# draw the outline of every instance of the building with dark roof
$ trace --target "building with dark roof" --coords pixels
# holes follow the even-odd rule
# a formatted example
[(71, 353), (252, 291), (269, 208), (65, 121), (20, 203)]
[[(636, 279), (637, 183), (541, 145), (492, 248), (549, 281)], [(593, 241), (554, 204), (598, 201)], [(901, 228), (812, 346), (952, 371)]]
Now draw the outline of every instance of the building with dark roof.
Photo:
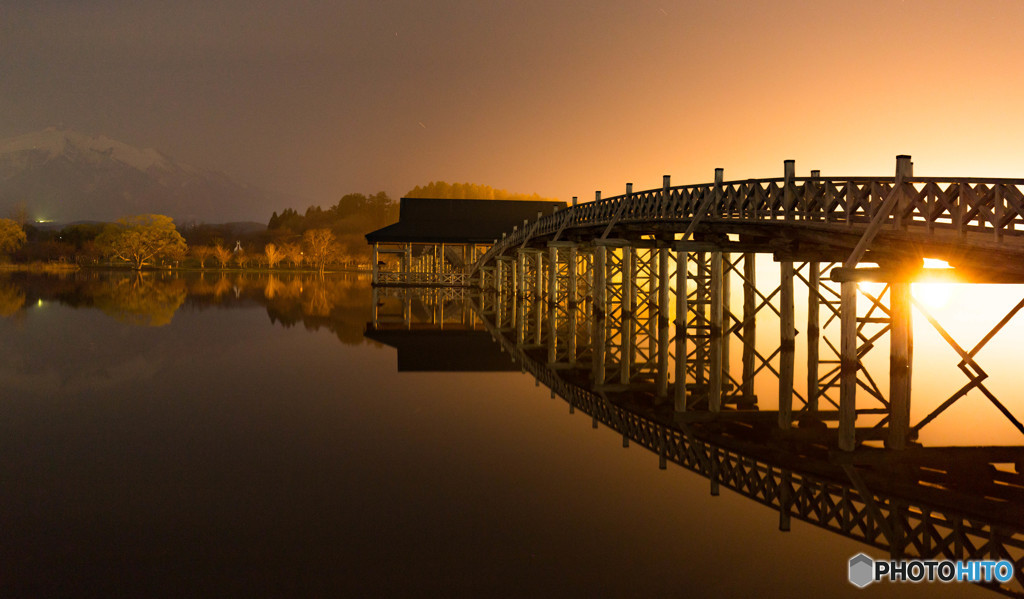
[(398, 222), (367, 234), (365, 239), (373, 246), (374, 284), (387, 285), (434, 285), (453, 286), (468, 285), (464, 269), (505, 233), (522, 224), (566, 207), (565, 202), (474, 199), (401, 198)]

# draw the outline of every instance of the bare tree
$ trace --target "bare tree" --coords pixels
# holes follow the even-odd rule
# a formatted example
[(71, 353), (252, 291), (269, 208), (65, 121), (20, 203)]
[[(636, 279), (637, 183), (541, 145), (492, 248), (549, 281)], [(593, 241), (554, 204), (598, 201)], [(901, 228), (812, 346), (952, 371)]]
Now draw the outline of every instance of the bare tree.
[(203, 245), (199, 246), (194, 246), (191, 250), (192, 255), (199, 260), (201, 269), (205, 269), (205, 261), (214, 255), (214, 250), (211, 246)]
[(319, 273), (323, 273), (327, 264), (334, 259), (338, 252), (338, 247), (333, 233), (327, 229), (311, 229), (306, 231), (303, 237), (304, 247), (309, 260), (312, 265)]
[(285, 257), (285, 253), (283, 249), (279, 248), (273, 243), (268, 243), (264, 249), (264, 254), (269, 268), (273, 269), (276, 264), (282, 261)]
[(233, 252), (231, 260), (240, 268), (245, 268), (246, 265), (249, 259), (249, 255), (243, 249), (237, 249)]
[(282, 244), (281, 250), (284, 254), (287, 260), (291, 263), (293, 267), (299, 267), (303, 262), (305, 257), (300, 246), (294, 243)]
[(213, 256), (220, 264), (221, 269), (225, 269), (232, 256), (231, 252), (219, 244), (213, 248)]

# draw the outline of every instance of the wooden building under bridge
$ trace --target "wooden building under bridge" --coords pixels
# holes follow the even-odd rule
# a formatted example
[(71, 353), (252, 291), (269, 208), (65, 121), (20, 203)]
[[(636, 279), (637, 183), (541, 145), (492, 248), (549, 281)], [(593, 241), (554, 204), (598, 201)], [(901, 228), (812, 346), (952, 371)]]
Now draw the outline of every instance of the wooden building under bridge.
[(373, 248), (373, 284), (384, 286), (467, 286), (469, 282), (466, 266), (471, 265), (504, 234), (527, 221), (535, 222), (539, 215), (549, 215), (566, 207), (566, 202), (475, 199), (401, 198), (398, 222), (367, 234), (366, 239)]

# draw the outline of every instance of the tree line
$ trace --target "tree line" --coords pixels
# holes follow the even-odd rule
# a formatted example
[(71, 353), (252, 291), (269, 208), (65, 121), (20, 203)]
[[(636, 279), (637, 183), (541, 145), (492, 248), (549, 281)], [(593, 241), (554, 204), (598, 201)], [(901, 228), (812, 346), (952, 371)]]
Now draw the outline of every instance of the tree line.
[[(169, 216), (147, 214), (126, 217), (101, 225), (74, 225), (60, 230), (56, 236), (58, 242), (47, 240), (42, 243), (58, 243), (79, 249), (72, 261), (81, 265), (121, 264), (137, 270), (151, 266), (166, 267), (197, 266), (201, 269), (218, 266), (222, 269), (233, 267), (242, 268), (275, 268), (288, 263), (294, 268), (305, 267), (322, 273), (330, 265), (338, 263), (345, 253), (330, 229), (307, 229), (294, 241), (280, 243), (268, 242), (259, 246), (249, 243), (245, 247), (237, 240), (232, 248), (216, 238), (211, 244), (200, 243), (190, 247)], [(0, 219), (0, 258), (8, 259), (13, 256), (20, 263), (18, 252), (24, 248), (28, 237), (23, 226), (11, 219)]]
[(501, 189), (496, 189), (487, 185), (468, 183), (458, 183), (450, 184), (444, 181), (433, 181), (423, 186), (416, 186), (403, 196), (410, 198), (465, 199), (481, 199), (531, 201), (539, 201), (548, 200), (552, 198), (545, 198), (536, 193), (530, 194), (514, 193)]
[[(350, 193), (341, 197), (336, 204), (325, 208), (314, 204), (301, 213), (293, 208), (273, 212), (265, 229), (245, 230), (230, 224), (219, 225), (197, 224), (177, 228), (170, 217), (150, 214), (125, 217), (113, 223), (79, 223), (56, 230), (40, 228), (28, 221), (27, 211), (22, 204), (12, 219), (0, 219), (0, 258), (22, 263), (61, 262), (83, 265), (124, 264), (137, 269), (147, 266), (178, 266), (258, 268), (303, 267), (321, 271), (332, 265), (349, 268), (369, 265), (371, 252), (364, 234), (398, 221), (400, 206), (382, 191), (375, 194)], [(480, 184), (434, 181), (414, 188), (404, 196), (459, 199), (544, 200), (537, 194), (518, 194)]]
[(325, 209), (318, 205), (309, 206), (303, 214), (292, 208), (286, 208), (279, 213), (275, 211), (268, 222), (267, 231), (269, 240), (278, 243), (299, 237), (311, 230), (326, 230), (331, 232), (338, 246), (338, 253), (358, 261), (369, 262), (370, 254), (364, 235), (369, 232), (385, 226), (398, 220), (398, 203), (392, 200), (387, 193), (382, 191), (372, 195), (353, 193), (342, 196), (336, 204)]

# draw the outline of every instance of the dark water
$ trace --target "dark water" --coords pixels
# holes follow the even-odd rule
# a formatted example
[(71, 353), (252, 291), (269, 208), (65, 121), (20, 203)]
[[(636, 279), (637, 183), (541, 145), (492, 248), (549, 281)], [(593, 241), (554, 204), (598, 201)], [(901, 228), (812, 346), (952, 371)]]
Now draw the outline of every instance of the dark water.
[(876, 585), (863, 592), (846, 582), (846, 559), (860, 551), (880, 552), (799, 521), (786, 533), (778, 531), (778, 513), (728, 491), (711, 498), (707, 479), (677, 467), (659, 470), (657, 456), (639, 447), (623, 449), (619, 433), (592, 424), (521, 372), (397, 372), (396, 350), (362, 337), (371, 315), (371, 293), (365, 278), (175, 278), (88, 274), (67, 278), (11, 276), (0, 279), (0, 594), (4, 597), (439, 596), (583, 597), (688, 596), (993, 596), (967, 585)]

